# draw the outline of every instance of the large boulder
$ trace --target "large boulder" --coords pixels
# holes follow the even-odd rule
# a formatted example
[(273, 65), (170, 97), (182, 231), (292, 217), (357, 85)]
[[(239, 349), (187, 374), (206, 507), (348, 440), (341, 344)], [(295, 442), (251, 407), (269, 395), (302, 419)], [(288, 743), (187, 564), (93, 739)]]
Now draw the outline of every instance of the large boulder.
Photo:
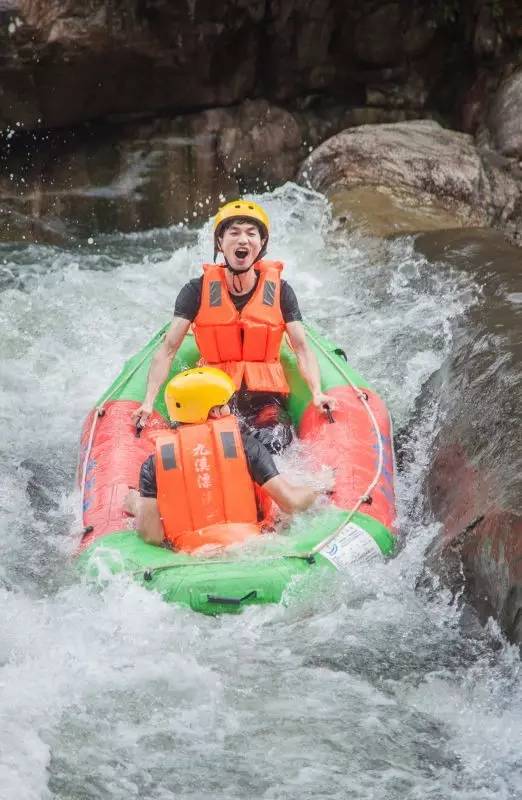
[(506, 80), (500, 86), (495, 96), (488, 118), (488, 125), (495, 148), (506, 156), (512, 157), (522, 160), (522, 68), (517, 70)]
[(453, 227), (495, 225), (522, 224), (520, 212), (520, 187), (503, 162), (479, 151), (469, 135), (446, 129), (433, 120), (418, 120), (393, 124), (360, 126), (343, 131), (324, 142), (304, 161), (299, 173), (299, 181), (327, 194), (341, 215), (353, 218), (359, 224), (363, 219), (370, 231), (382, 234)]
[(430, 550), (428, 564), (452, 589), (456, 596), (464, 595), (478, 610), (483, 619), (493, 616), (510, 639), (522, 645), (522, 406), (520, 402), (522, 386), (522, 279), (519, 250), (509, 245), (498, 232), (462, 230), (424, 234), (416, 238), (416, 247), (434, 263), (443, 264), (460, 272), (467, 271), (479, 290), (466, 316), (454, 330), (452, 352), (426, 388), (436, 400), (437, 413), (437, 435), (427, 481), (427, 494), (431, 510), (442, 523), (441, 533)]

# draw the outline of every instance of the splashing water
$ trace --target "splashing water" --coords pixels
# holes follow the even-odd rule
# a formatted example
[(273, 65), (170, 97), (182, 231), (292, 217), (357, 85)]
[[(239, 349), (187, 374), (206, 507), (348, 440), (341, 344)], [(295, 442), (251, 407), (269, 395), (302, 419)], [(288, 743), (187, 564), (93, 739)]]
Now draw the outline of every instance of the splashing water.
[[(125, 800), (148, 797), (159, 800), (319, 798), (405, 800), (484, 800), (522, 797), (519, 747), (522, 731), (522, 699), (519, 657), (492, 625), (483, 631), (471, 621), (465, 633), (458, 608), (442, 590), (432, 601), (414, 591), (425, 547), (437, 533), (437, 525), (423, 521), (418, 500), (436, 418), (428, 407), (408, 431), (409, 462), (398, 482), (399, 521), (406, 546), (393, 562), (318, 582), (316, 597), (298, 598), (281, 607), (251, 607), (240, 617), (208, 618), (161, 602), (159, 597), (118, 577), (101, 594), (78, 582), (69, 563), (77, 497), (72, 491), (79, 429), (86, 412), (127, 359), (170, 317), (178, 288), (210, 257), (210, 224), (198, 232), (175, 229), (139, 235), (107, 237), (72, 253), (36, 246), (0, 248), (5, 288), (0, 297), (0, 324), (3, 344), (1, 417), (2, 423), (0, 604), (0, 787), (4, 800)], [(386, 244), (336, 230), (323, 198), (290, 184), (262, 198), (274, 222), (270, 254), (286, 262), (285, 276), (296, 289), (304, 315), (343, 346), (350, 360), (386, 399), (398, 427), (408, 424), (423, 385), (450, 350), (453, 325), (474, 300), (474, 286), (462, 273), (434, 271), (406, 237)]]

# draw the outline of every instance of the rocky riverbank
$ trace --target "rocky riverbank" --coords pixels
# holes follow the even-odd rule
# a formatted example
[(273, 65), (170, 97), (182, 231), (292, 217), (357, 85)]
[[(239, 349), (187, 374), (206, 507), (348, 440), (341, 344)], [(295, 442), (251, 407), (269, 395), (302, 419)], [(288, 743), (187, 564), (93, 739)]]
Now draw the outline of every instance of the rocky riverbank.
[[(520, 68), (522, 9), (512, 0), (432, 0), (428, 3), (378, 0), (363, 4), (338, 0), (315, 0), (311, 3), (227, 0), (217, 8), (195, 0), (185, 5), (156, 0), (0, 0), (0, 125), (3, 129), (0, 159), (0, 214), (3, 238), (60, 242), (101, 230), (133, 230), (167, 225), (197, 216), (216, 196), (271, 187), (299, 176), (331, 194), (341, 215), (378, 233), (447, 227), (449, 223), (495, 225), (519, 241), (520, 217), (522, 72)], [(381, 138), (384, 146), (402, 141), (390, 170), (345, 166), (341, 180), (336, 166), (328, 177), (328, 158), (350, 142), (359, 161), (369, 161), (379, 153)], [(418, 118), (437, 119), (445, 128), (410, 129), (411, 143), (401, 130), (353, 134), (353, 126), (388, 124)], [(420, 201), (418, 178), (409, 185), (408, 148), (426, 150)], [(439, 181), (435, 174), (440, 167), (449, 176), (463, 154), (468, 175)], [(342, 137), (326, 145), (302, 164), (313, 149), (336, 133)], [(446, 128), (475, 137), (474, 142)]]
[(330, 105), (326, 108), (291, 111), (259, 99), (229, 108), (219, 108), (188, 114), (115, 124), (92, 123), (79, 128), (18, 135), (14, 144), (8, 138), (4, 155), (4, 170), (0, 172), (0, 217), (3, 221), (0, 232), (0, 239), (9, 240), (23, 238), (60, 244), (97, 232), (130, 231), (169, 226), (174, 223), (197, 221), (214, 209), (220, 195), (233, 196), (246, 191), (260, 192), (294, 179), (305, 156), (318, 144), (333, 134), (362, 120), (391, 121), (409, 117), (405, 111), (353, 109)]
[(248, 98), (264, 97), (273, 103), (286, 105), (297, 99), (308, 102), (315, 96), (329, 96), (348, 106), (411, 109), (422, 115), (427, 109), (445, 115), (452, 126), (472, 132), (482, 121), (491, 91), (514, 70), (522, 33), (522, 10), (516, 0), (427, 0), (372, 0), (363, 4), (350, 0), (314, 0), (310, 2), (262, 0), (226, 0), (218, 5), (194, 0), (181, 3), (159, 0), (4, 0), (0, 1), (1, 81), (0, 125), (53, 128), (119, 115), (181, 111), (235, 105)]
[(439, 432), (433, 447), (433, 458), (427, 479), (428, 510), (443, 522), (442, 533), (431, 548), (427, 563), (459, 597), (462, 593), (478, 609), (483, 620), (491, 615), (498, 620), (502, 629), (512, 641), (522, 644), (522, 421), (520, 400), (521, 392), (522, 330), (522, 279), (520, 273), (520, 251), (506, 243), (500, 235), (488, 230), (476, 231), (463, 230), (431, 233), (417, 237), (416, 247), (434, 263), (470, 273), (477, 283), (479, 295), (462, 324), (457, 325), (451, 355), (426, 388), (426, 392), (438, 398)]

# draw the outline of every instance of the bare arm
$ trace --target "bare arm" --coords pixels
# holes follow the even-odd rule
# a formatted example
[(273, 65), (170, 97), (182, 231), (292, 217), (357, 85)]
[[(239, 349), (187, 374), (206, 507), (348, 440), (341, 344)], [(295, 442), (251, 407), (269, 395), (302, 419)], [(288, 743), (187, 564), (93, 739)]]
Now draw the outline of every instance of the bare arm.
[(310, 347), (306, 338), (306, 333), (302, 322), (298, 321), (293, 321), (286, 324), (286, 329), (290, 343), (296, 355), (299, 371), (308, 385), (311, 392), (314, 405), (322, 407), (325, 403), (335, 407), (335, 404), (332, 398), (322, 392), (321, 387), (321, 379), (319, 367), (315, 354)]
[(277, 475), (267, 481), (263, 484), (263, 488), (282, 511), (290, 513), (306, 510), (320, 495), (325, 493), (325, 489), (314, 489), (308, 486), (297, 486), (292, 484), (283, 476)]
[(151, 413), (156, 396), (160, 388), (168, 377), (172, 362), (191, 324), (189, 320), (179, 317), (175, 317), (164, 339), (153, 357), (148, 377), (146, 394), (142, 404), (132, 415), (134, 423), (140, 419), (143, 425)]
[(148, 498), (140, 497), (137, 509), (136, 522), (137, 531), (141, 537), (145, 542), (156, 545), (161, 545), (164, 538), (164, 532), (156, 498)]

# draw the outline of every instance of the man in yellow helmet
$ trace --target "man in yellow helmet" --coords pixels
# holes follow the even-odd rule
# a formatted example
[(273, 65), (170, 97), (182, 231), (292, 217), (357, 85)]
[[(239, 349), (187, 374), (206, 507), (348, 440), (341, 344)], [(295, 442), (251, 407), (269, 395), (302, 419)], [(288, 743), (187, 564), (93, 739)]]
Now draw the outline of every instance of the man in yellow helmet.
[(204, 545), (225, 546), (242, 542), (249, 537), (260, 533), (262, 513), (257, 486), (285, 512), (304, 510), (311, 505), (318, 496), (331, 488), (314, 489), (308, 486), (294, 486), (280, 475), (271, 455), (263, 444), (250, 433), (241, 430), (236, 419), (230, 412), (229, 403), (236, 390), (233, 380), (221, 370), (211, 367), (201, 367), (180, 373), (167, 384), (165, 398), (170, 418), (178, 427), (159, 436), (156, 441), (156, 452), (143, 463), (140, 474), (140, 497), (133, 491), (126, 498), (125, 510), (137, 517), (137, 530), (147, 543), (162, 544), (165, 540), (174, 548), (190, 552)]
[(151, 412), (157, 392), (168, 376), (172, 361), (191, 324), (202, 356), (202, 363), (215, 365), (230, 375), (239, 391), (235, 411), (257, 427), (266, 427), (262, 439), (276, 453), (291, 440), (291, 430), (283, 401), (289, 390), (279, 356), (281, 342), (285, 331), (296, 354), (299, 369), (311, 392), (314, 405), (325, 409), (332, 400), (321, 391), (319, 367), (314, 353), (308, 345), (296, 296), (290, 285), (280, 277), (283, 263), (264, 260), (269, 238), (269, 218), (262, 207), (250, 200), (237, 200), (224, 205), (216, 215), (214, 227), (214, 259), (220, 251), (225, 263), (203, 265), (203, 276), (190, 281), (182, 287), (175, 304), (174, 319), (152, 362), (144, 401), (133, 417), (143, 425)]

